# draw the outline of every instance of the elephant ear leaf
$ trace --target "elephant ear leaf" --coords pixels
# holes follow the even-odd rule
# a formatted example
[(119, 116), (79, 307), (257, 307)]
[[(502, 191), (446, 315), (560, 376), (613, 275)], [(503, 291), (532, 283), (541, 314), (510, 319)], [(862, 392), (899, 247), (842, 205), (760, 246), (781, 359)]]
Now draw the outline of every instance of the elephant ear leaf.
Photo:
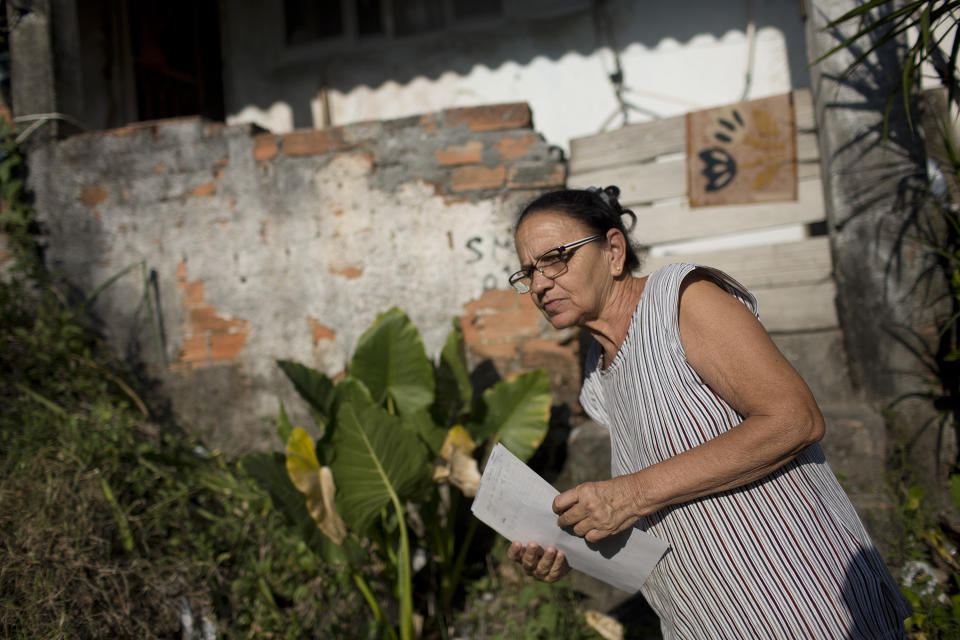
[(281, 401), (279, 409), (279, 414), (276, 421), (277, 432), (282, 442), (286, 443), (289, 439), (293, 429), (294, 428), (285, 410), (284, 404)]
[(487, 440), (487, 452), (499, 441), (521, 460), (528, 461), (545, 436), (548, 426), (551, 399), (547, 374), (542, 369), (522, 374), (508, 380), (501, 380), (482, 394), (482, 421), (469, 426), (475, 441)]
[(330, 467), (320, 467), (315, 451), (314, 444), (308, 433), (297, 426), (292, 431), (286, 447), (286, 468), (291, 481), (305, 497), (307, 510), (320, 529), (337, 544), (341, 544), (347, 535), (346, 527), (334, 505), (336, 489)]
[(327, 376), (316, 370), (301, 364), (288, 360), (279, 360), (278, 365), (290, 380), (299, 394), (309, 405), (316, 421), (321, 428), (326, 430), (326, 426), (330, 421), (334, 399), (334, 385)]
[(473, 394), (473, 390), (467, 365), (462, 327), (458, 318), (454, 318), (453, 327), (446, 340), (436, 368), (436, 398), (433, 409), (434, 418), (441, 424), (445, 426), (456, 421), (459, 414), (465, 407), (469, 407)]
[(341, 489), (337, 496), (337, 507), (351, 530), (364, 535), (386, 505), (391, 501), (399, 505), (409, 497), (420, 492), (425, 482), (430, 482), (431, 468), (426, 451), (416, 433), (403, 427), (399, 418), (375, 406), (358, 407), (343, 405), (337, 415), (337, 428), (333, 435), (333, 444), (337, 453), (331, 467)]
[(408, 415), (433, 404), (435, 387), (432, 364), (428, 358), (417, 328), (403, 312), (394, 308), (378, 316), (375, 322), (360, 338), (349, 368), (349, 374), (362, 382), (370, 392), (375, 402), (380, 405), (394, 406), (400, 415)]

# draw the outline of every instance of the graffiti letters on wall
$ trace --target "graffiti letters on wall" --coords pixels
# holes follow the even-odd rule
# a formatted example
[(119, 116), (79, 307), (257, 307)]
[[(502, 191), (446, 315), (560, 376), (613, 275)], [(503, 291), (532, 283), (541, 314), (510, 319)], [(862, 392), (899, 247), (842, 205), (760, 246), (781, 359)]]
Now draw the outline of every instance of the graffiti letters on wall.
[(512, 239), (508, 236), (499, 236), (491, 234), (484, 236), (472, 236), (465, 243), (467, 254), (466, 264), (486, 267), (482, 277), (484, 290), (507, 287), (509, 275), (517, 269), (514, 265), (517, 261)]

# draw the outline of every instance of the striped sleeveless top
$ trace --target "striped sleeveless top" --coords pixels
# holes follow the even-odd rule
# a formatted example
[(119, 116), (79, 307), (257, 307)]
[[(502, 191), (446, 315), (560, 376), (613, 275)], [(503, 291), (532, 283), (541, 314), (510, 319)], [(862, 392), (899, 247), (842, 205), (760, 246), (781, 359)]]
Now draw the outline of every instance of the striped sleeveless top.
[[(793, 460), (760, 481), (661, 510), (638, 521), (637, 526), (671, 545), (640, 591), (659, 616), (664, 639), (852, 639), (905, 638), (903, 620), (912, 613), (825, 459), (820, 446), (814, 443)], [(580, 401), (587, 414), (610, 430), (612, 476), (629, 474), (703, 443), (740, 423), (743, 419), (701, 379), (686, 360), (678, 329), (679, 288), (684, 278), (698, 267), (756, 314), (756, 298), (723, 272), (690, 264), (672, 264), (650, 274), (621, 350), (607, 369), (601, 369), (601, 350), (597, 342), (589, 349)]]

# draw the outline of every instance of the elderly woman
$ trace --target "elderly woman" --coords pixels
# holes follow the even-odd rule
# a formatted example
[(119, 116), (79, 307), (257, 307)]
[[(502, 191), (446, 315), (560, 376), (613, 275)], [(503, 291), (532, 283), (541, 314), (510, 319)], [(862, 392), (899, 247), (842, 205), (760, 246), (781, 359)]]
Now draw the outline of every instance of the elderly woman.
[[(697, 639), (770, 638), (902, 638), (909, 608), (824, 458), (818, 443), (824, 432), (824, 421), (807, 385), (776, 348), (757, 318), (755, 296), (719, 270), (690, 264), (673, 264), (641, 278), (632, 274), (640, 265), (623, 224), (623, 215), (635, 216), (619, 206), (617, 187), (564, 191), (545, 194), (525, 208), (516, 226), (515, 243), (522, 268), (510, 277), (511, 286), (530, 297), (555, 328), (582, 327), (592, 335), (580, 399), (588, 415), (610, 429), (612, 480), (585, 483), (558, 495), (552, 504), (560, 525), (593, 543), (635, 525), (671, 545), (640, 590), (660, 618), (664, 637)], [(570, 571), (562, 551), (516, 540), (507, 555), (538, 580), (555, 581)]]

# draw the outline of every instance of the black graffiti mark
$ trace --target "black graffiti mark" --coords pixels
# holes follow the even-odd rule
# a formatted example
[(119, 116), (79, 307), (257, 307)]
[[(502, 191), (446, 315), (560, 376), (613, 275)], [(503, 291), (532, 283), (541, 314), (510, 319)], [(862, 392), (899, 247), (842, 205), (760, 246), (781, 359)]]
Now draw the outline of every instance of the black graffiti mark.
[[(738, 124), (741, 127), (746, 126), (741, 116), (738, 111), (734, 109), (732, 112), (733, 117), (736, 121), (737, 125), (727, 119), (722, 118), (718, 118), (717, 121), (721, 126), (731, 132), (735, 132)], [(731, 143), (733, 140), (731, 136), (723, 132), (717, 132), (713, 135), (716, 139), (724, 143)]]
[[(473, 264), (483, 259), (487, 253), (484, 249), (484, 238), (480, 236), (473, 236), (465, 244), (466, 248), (474, 254), (470, 259), (468, 259), (467, 264)], [(492, 258), (496, 259), (498, 255), (498, 250), (506, 251), (511, 258), (513, 255), (513, 245), (510, 239), (504, 240), (494, 237), (490, 239), (490, 245), (492, 248), (489, 252)]]
[(720, 148), (702, 150), (698, 155), (705, 165), (700, 174), (707, 178), (706, 192), (717, 191), (728, 185), (735, 177), (737, 173), (737, 164), (733, 157), (726, 151)]
[(484, 256), (483, 252), (476, 248), (476, 244), (482, 243), (483, 239), (477, 235), (469, 239), (466, 243), (466, 248), (474, 253), (476, 256), (468, 260), (466, 264), (473, 264), (480, 261)]

